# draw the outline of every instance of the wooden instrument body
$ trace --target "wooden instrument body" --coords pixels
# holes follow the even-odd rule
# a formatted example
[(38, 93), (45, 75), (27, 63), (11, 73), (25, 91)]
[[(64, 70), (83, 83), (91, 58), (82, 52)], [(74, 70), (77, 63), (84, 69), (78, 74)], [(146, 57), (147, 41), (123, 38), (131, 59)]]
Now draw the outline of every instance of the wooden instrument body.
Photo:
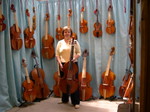
[(0, 32), (4, 31), (6, 28), (6, 24), (4, 24), (5, 17), (3, 16), (5, 15), (0, 15)]
[(20, 39), (21, 30), (18, 26), (18, 31), (16, 31), (16, 26), (14, 23), (14, 25), (10, 27), (10, 31), (11, 41), (11, 46), (13, 50), (20, 50), (18, 49), (22, 48), (23, 42), (21, 38)]
[(34, 101), (36, 99), (36, 95), (37, 95), (36, 91), (34, 87), (34, 82), (31, 80), (30, 80), (27, 69), (27, 66), (24, 59), (22, 60), (23, 64), (26, 74), (26, 79), (22, 84), (23, 88), (24, 86), (23, 98), (25, 101), (30, 102)]
[[(68, 11), (67, 19), (68, 18), (67, 22), (68, 24), (69, 29), (70, 27), (70, 18), (72, 15), (72, 10), (70, 8)], [(77, 40), (77, 34), (73, 32), (72, 33), (72, 38), (76, 40)]]
[(80, 93), (79, 91), (80, 95), (80, 100), (84, 101), (90, 99), (92, 95), (92, 88), (90, 86), (90, 82), (92, 79), (91, 75), (87, 72), (86, 71), (86, 58), (88, 55), (89, 54), (87, 50), (84, 50), (83, 53), (83, 64), (82, 71), (79, 75), (79, 87)]
[(95, 25), (94, 26), (95, 30), (94, 29), (93, 34), (95, 37), (99, 37), (102, 36), (102, 31), (100, 30), (101, 26), (101, 23), (97, 22), (93, 24)]
[(108, 34), (112, 34), (115, 33), (116, 29), (115, 26), (115, 22), (111, 17), (112, 8), (112, 4), (111, 2), (108, 8), (108, 19), (106, 23), (107, 23), (106, 31)]
[(94, 12), (95, 16), (96, 14), (97, 19), (93, 26), (94, 26), (95, 30), (94, 28), (93, 34), (94, 36), (98, 38), (98, 37), (102, 36), (102, 32), (101, 28), (102, 26), (98, 19), (98, 16), (99, 12), (97, 8)]
[(73, 37), (76, 41), (77, 39), (77, 34), (76, 33), (72, 33), (72, 39)]
[(63, 27), (62, 29), (60, 26), (60, 14), (58, 14), (57, 19), (58, 24), (58, 28), (56, 28), (56, 39), (58, 40), (62, 40), (64, 38), (62, 34)]
[(46, 14), (45, 21), (46, 19), (45, 24), (45, 34), (42, 38), (42, 49), (41, 53), (42, 51), (42, 56), (47, 59), (50, 59), (54, 57), (55, 53), (53, 45), (54, 41), (53, 37), (52, 36), (48, 34), (48, 25), (49, 15), (47, 12)]
[(50, 91), (48, 87), (44, 81), (45, 75), (44, 71), (42, 70), (44, 69), (38, 68), (34, 68), (31, 72), (32, 79), (34, 80), (35, 84), (35, 88), (37, 92), (37, 98), (47, 98), (49, 95)]
[(36, 99), (36, 95), (37, 93), (35, 88), (34, 87), (34, 83), (31, 79), (29, 84), (28, 81), (25, 80), (22, 85), (24, 88), (23, 99), (28, 102), (32, 102)]
[(45, 58), (50, 59), (54, 57), (55, 53), (55, 51), (53, 45), (54, 41), (53, 37), (51, 37), (48, 33), (47, 38), (46, 40), (45, 36), (43, 36), (42, 41), (42, 46), (43, 44), (42, 51), (42, 56)]
[[(131, 72), (127, 74), (123, 77), (123, 83), (120, 87), (119, 89), (119, 93), (121, 97), (125, 97), (130, 98), (130, 95), (132, 91), (133, 87), (133, 81), (131, 75), (132, 77), (132, 73)], [(125, 95), (125, 93), (126, 93), (126, 94)]]
[(57, 40), (61, 40), (65, 37), (62, 35), (62, 30), (64, 30), (60, 27), (58, 28), (56, 28), (56, 38)]
[(35, 46), (36, 42), (34, 38), (34, 31), (32, 26), (30, 22), (30, 14), (28, 9), (26, 9), (26, 13), (28, 21), (28, 26), (24, 31), (24, 37), (25, 37), (24, 41), (26, 49), (27, 48), (33, 48)]
[(81, 10), (81, 14), (80, 27), (80, 32), (83, 33), (87, 33), (88, 32), (87, 21), (83, 18), (83, 14), (85, 10), (84, 6), (82, 6)]
[(55, 85), (53, 86), (53, 90), (56, 97), (58, 97), (62, 96), (62, 93), (59, 87), (60, 81), (60, 76), (57, 74), (59, 74), (58, 70), (57, 72), (55, 72), (53, 77), (55, 81)]
[(48, 97), (50, 93), (50, 91), (47, 85), (44, 80), (45, 76), (45, 74), (44, 70), (38, 67), (38, 64), (36, 59), (35, 54), (36, 53), (32, 52), (32, 55), (36, 62), (35, 68), (31, 71), (31, 75), (33, 80), (34, 80), (35, 84), (35, 88), (37, 92), (37, 98), (44, 98), (44, 99)]
[(113, 96), (115, 91), (114, 81), (115, 79), (115, 75), (110, 69), (109, 71), (109, 75), (107, 76), (105, 76), (105, 72), (102, 74), (103, 84), (100, 84), (100, 88), (99, 86), (100, 90), (99, 91), (102, 96), (106, 98)]
[(107, 20), (107, 24), (106, 31), (108, 34), (112, 34), (115, 33), (116, 29), (114, 25), (115, 23), (115, 21), (111, 19), (109, 20)]
[(61, 78), (60, 79), (60, 86), (59, 86), (61, 91), (64, 93), (72, 94), (73, 93), (78, 89), (79, 84), (78, 80), (76, 76), (77, 71), (78, 73), (78, 68), (76, 64), (71, 62), (67, 62), (69, 63), (65, 63), (63, 67), (64, 76)]
[(88, 31), (87, 22), (84, 18), (81, 22), (80, 20), (80, 32), (83, 33), (87, 33)]
[(34, 15), (32, 18), (33, 24), (33, 30), (37, 29), (36, 28), (36, 18), (35, 7), (33, 7), (33, 11)]
[(99, 91), (100, 95), (104, 97), (105, 98), (103, 99), (108, 98), (114, 95), (115, 91), (114, 81), (116, 77), (114, 73), (111, 71), (110, 66), (112, 58), (112, 54), (113, 55), (115, 51), (115, 47), (112, 47), (111, 50), (110, 55), (108, 61), (107, 68), (106, 66), (106, 71), (102, 73), (102, 84), (100, 84), (99, 89)]
[(82, 101), (90, 99), (92, 95), (92, 89), (90, 85), (91, 80), (92, 80), (91, 76), (87, 71), (86, 73), (86, 77), (84, 78), (82, 78), (82, 71), (79, 75), (79, 79), (80, 85), (79, 83), (80, 87), (80, 100), (82, 100)]
[(24, 38), (25, 43), (25, 47), (28, 48), (33, 48), (35, 46), (36, 42), (33, 35), (34, 35), (34, 30), (30, 31), (30, 28), (28, 27), (24, 30), (24, 34), (25, 40)]

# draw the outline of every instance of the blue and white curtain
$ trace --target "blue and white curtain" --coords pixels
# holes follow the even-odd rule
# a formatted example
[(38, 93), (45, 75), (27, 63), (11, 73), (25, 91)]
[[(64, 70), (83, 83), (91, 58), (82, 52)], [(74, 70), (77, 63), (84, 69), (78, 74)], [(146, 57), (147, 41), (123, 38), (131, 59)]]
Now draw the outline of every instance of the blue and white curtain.
[[(112, 4), (113, 8), (112, 13), (112, 17), (115, 21), (116, 33), (111, 35), (107, 34), (105, 30), (107, 25), (106, 24), (107, 16), (108, 12), (109, 0), (98, 0), (98, 4), (99, 16), (98, 14), (99, 21), (102, 25), (102, 29), (103, 33), (102, 37), (97, 38), (93, 36), (93, 32), (94, 28), (93, 26), (96, 21), (96, 17), (94, 13), (93, 13), (96, 8), (96, 0), (83, 0), (85, 9), (84, 16), (88, 23), (88, 32), (85, 34), (80, 33), (79, 29), (80, 17), (80, 12), (82, 5), (82, 0), (65, 0), (60, 0), (60, 14), (61, 18), (60, 23), (61, 27), (67, 25), (67, 18), (68, 10), (70, 7), (70, 1), (73, 14), (71, 18), (71, 27), (78, 37), (78, 40), (81, 46), (81, 50), (84, 51), (86, 48), (89, 52), (89, 56), (87, 58), (87, 71), (91, 74), (93, 80), (89, 83), (93, 89), (93, 97), (99, 97), (99, 86), (101, 83), (102, 78), (101, 77), (102, 74), (106, 69), (110, 51), (113, 46), (115, 47), (115, 53), (112, 60), (110, 68), (115, 73), (116, 77), (114, 81), (114, 85), (116, 89), (114, 95), (119, 97), (119, 88), (122, 83), (122, 79), (125, 74), (127, 68), (129, 68), (130, 62), (128, 55), (129, 39), (129, 34), (128, 34), (130, 18), (130, 0), (112, 0)], [(45, 14), (47, 10), (47, 1), (38, 1), (34, 0), (34, 4), (36, 11), (37, 21), (36, 19), (37, 24), (36, 29), (34, 33), (34, 37), (36, 41), (35, 47), (31, 49), (26, 49), (23, 42), (21, 50), (12, 50), (11, 47), (10, 32), (10, 28), (14, 23), (13, 14), (10, 8), (12, 3), (15, 5), (18, 22), (18, 25), (22, 31), (20, 36), (24, 42), (24, 37), (23, 33), (24, 29), (28, 26), (27, 18), (25, 12), (27, 8), (29, 9), (31, 18), (34, 15), (32, 11), (33, 5), (33, 0), (2, 0), (2, 12), (5, 17), (4, 23), (7, 25), (6, 31), (0, 32), (0, 111), (2, 112), (7, 110), (15, 106), (19, 106), (23, 101), (22, 96), (23, 90), (22, 83), (25, 79), (25, 73), (24, 69), (22, 65), (22, 59), (26, 59), (28, 71), (30, 73), (34, 67), (35, 63), (34, 59), (31, 56), (31, 52), (34, 50), (37, 56), (36, 58), (38, 61), (39, 65), (45, 72), (45, 81), (50, 89), (52, 90), (55, 83), (53, 76), (57, 69), (57, 65), (55, 57), (51, 59), (44, 59), (41, 54), (42, 42), (41, 43), (42, 38), (45, 34)], [(54, 47), (56, 47), (58, 40), (55, 38), (56, 34), (58, 9), (59, 4), (58, 0), (48, 0), (48, 10), (50, 15), (50, 19), (48, 25), (49, 29), (48, 32), (54, 39)], [(140, 4), (137, 4), (137, 20), (136, 18), (137, 26), (136, 30), (137, 34), (136, 40), (137, 44), (137, 52), (136, 50), (137, 57), (136, 64), (137, 62), (136, 81), (136, 96), (139, 97), (139, 91), (140, 59), (140, 34), (139, 30), (140, 12)], [(82, 56), (79, 59), (79, 72), (82, 72)], [(126, 14), (124, 11), (124, 7), (126, 7)]]

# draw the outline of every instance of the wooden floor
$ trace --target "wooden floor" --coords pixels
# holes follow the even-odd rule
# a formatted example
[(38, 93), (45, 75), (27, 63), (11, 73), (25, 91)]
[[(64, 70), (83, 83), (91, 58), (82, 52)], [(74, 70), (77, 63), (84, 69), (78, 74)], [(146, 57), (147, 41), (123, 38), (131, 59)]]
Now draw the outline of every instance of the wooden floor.
[(45, 100), (43, 100), (39, 102), (35, 102), (32, 104), (25, 106), (19, 107), (15, 107), (8, 111), (6, 112), (117, 112), (118, 106), (120, 104), (124, 102), (122, 101), (112, 101), (101, 99), (92, 100), (88, 101), (81, 101), (80, 103), (80, 107), (79, 109), (75, 109), (73, 105), (72, 105), (69, 100), (69, 103), (67, 104), (58, 104), (61, 100), (60, 98), (56, 98), (52, 96), (51, 97)]

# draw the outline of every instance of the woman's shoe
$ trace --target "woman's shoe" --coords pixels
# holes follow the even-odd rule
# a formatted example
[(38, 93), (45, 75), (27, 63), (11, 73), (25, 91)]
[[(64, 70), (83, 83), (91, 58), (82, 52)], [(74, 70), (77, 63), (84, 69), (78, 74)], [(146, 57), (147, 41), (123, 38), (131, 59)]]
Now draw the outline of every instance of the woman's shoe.
[(80, 105), (75, 105), (75, 109), (79, 109), (80, 107)]

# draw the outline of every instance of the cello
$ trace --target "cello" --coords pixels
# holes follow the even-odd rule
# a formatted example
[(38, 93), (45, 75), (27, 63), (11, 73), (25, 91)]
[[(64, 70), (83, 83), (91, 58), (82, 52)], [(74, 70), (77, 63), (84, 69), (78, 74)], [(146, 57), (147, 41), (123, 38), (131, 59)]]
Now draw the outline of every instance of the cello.
[(80, 86), (79, 84), (80, 94), (80, 99), (83, 101), (90, 99), (92, 95), (92, 88), (90, 86), (90, 81), (92, 80), (91, 75), (87, 72), (86, 71), (86, 58), (88, 55), (88, 54), (87, 50), (84, 50), (83, 55), (83, 66), (82, 71), (79, 75), (79, 82)]
[(23, 99), (28, 102), (33, 102), (36, 98), (36, 92), (34, 86), (34, 82), (31, 80), (30, 79), (27, 68), (27, 65), (24, 59), (22, 59), (22, 64), (26, 73), (25, 72), (26, 78), (26, 79), (22, 84), (23, 88), (24, 86)]
[(114, 25), (115, 23), (115, 21), (111, 18), (112, 6), (111, 0), (110, 0), (110, 4), (108, 8), (108, 19), (106, 23), (107, 23), (106, 31), (108, 34), (112, 34), (115, 33), (116, 29)]
[(42, 51), (42, 56), (47, 59), (49, 59), (53, 58), (55, 53), (53, 45), (54, 41), (53, 37), (52, 36), (48, 34), (48, 25), (49, 15), (50, 14), (46, 13), (45, 22), (45, 36), (42, 37), (42, 43), (43, 47), (41, 53)]
[(21, 30), (18, 26), (18, 23), (16, 14), (16, 10), (13, 3), (12, 5), (11, 3), (11, 9), (14, 15), (14, 18), (15, 24), (12, 24), (14, 25), (10, 27), (10, 31), (11, 43), (12, 50), (17, 50), (21, 49), (23, 42), (21, 38), (20, 39)]
[(2, 22), (5, 20), (4, 14), (3, 16), (2, 12), (2, 4), (1, 6), (2, 2), (1, 0), (0, 1), (0, 32), (4, 31), (6, 28), (6, 24)]
[(64, 93), (71, 94), (73, 93), (78, 89), (79, 85), (78, 78), (77, 80), (76, 75), (78, 71), (78, 67), (75, 63), (74, 64), (72, 60), (73, 60), (74, 47), (75, 41), (74, 43), (74, 38), (72, 38), (71, 47), (70, 58), (69, 62), (65, 63), (63, 67), (64, 76), (60, 78), (60, 85), (59, 83), (60, 87), (59, 85), (61, 91)]
[(109, 57), (107, 66), (106, 71), (102, 73), (102, 84), (100, 84), (99, 89), (100, 95), (104, 97), (104, 99), (108, 98), (114, 95), (115, 90), (114, 81), (116, 77), (114, 73), (110, 70), (110, 66), (112, 58), (112, 55), (114, 55), (115, 49), (115, 47), (112, 47), (110, 52), (110, 56)]
[(35, 87), (37, 94), (37, 98), (42, 99), (48, 98), (49, 94), (50, 96), (50, 91), (47, 85), (44, 80), (45, 76), (44, 70), (40, 68), (39, 68), (38, 64), (39, 65), (36, 59), (35, 53), (33, 52), (32, 51), (32, 56), (35, 60), (36, 64), (34, 69), (32, 70), (30, 74), (31, 74), (32, 78), (33, 79), (35, 83)]
[(28, 9), (26, 9), (26, 12), (28, 23), (29, 26), (24, 30), (24, 35), (25, 39), (24, 40), (26, 49), (27, 48), (33, 48), (34, 47), (36, 42), (35, 41), (35, 40), (33, 36), (34, 35), (34, 31), (30, 21), (30, 14)]

